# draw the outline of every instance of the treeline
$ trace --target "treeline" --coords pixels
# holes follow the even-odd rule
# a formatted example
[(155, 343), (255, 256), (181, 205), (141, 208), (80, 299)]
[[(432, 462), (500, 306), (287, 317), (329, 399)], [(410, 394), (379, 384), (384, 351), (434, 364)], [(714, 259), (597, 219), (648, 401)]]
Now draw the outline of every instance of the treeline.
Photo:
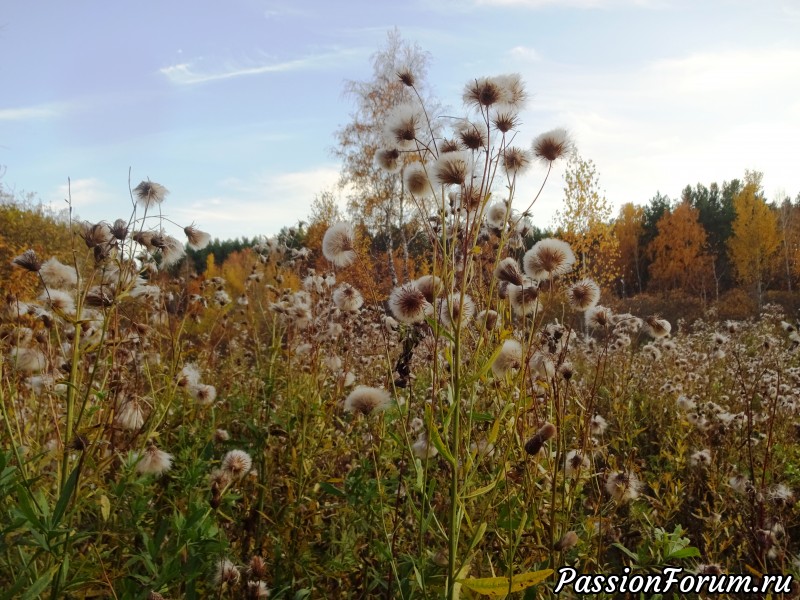
[(787, 196), (768, 202), (763, 193), (761, 173), (747, 172), (743, 180), (736, 179), (722, 184), (687, 186), (676, 201), (658, 194), (643, 206), (624, 204), (614, 223), (614, 230), (620, 246), (616, 292), (621, 297), (643, 292), (668, 292), (677, 290), (705, 301), (718, 301), (723, 294), (737, 287), (747, 292), (758, 305), (762, 305), (766, 290), (794, 291), (800, 272), (800, 193), (793, 200)]
[[(584, 274), (595, 276), (616, 298), (627, 299), (650, 295), (665, 298), (691, 298), (702, 304), (746, 301), (748, 311), (759, 307), (773, 295), (783, 293), (782, 299), (791, 298), (800, 281), (800, 194), (767, 200), (762, 189), (762, 173), (746, 172), (744, 178), (721, 183), (687, 185), (677, 200), (658, 193), (645, 204), (624, 203), (615, 218), (597, 220), (585, 228), (569, 229), (569, 214), (551, 230), (534, 228), (525, 241), (528, 247), (543, 237), (559, 236), (582, 248), (591, 259), (583, 261)], [(20, 295), (29, 292), (30, 278), (22, 278), (10, 265), (12, 259), (30, 247), (44, 257), (55, 256), (68, 261), (73, 239), (66, 214), (55, 214), (29, 194), (21, 198), (0, 186), (0, 280), (7, 292)], [(400, 225), (371, 231), (365, 222), (358, 223), (361, 250), (377, 277), (368, 282), (382, 292), (391, 289), (394, 279), (407, 280), (427, 272), (428, 243), (418, 233), (423, 226), (413, 217)], [(310, 249), (307, 265), (323, 270), (329, 268), (320, 251), (322, 237), (329, 224), (341, 219), (333, 195), (325, 194), (315, 200), (309, 222), (283, 228), (277, 238), (289, 250)], [(252, 263), (249, 249), (260, 239), (243, 237), (230, 240), (215, 239), (201, 250), (186, 249), (189, 269), (196, 274), (238, 272), (245, 277), (248, 270), (243, 265)], [(406, 247), (393, 245), (391, 238), (412, 240)], [(184, 262), (174, 268), (182, 272), (188, 266)]]

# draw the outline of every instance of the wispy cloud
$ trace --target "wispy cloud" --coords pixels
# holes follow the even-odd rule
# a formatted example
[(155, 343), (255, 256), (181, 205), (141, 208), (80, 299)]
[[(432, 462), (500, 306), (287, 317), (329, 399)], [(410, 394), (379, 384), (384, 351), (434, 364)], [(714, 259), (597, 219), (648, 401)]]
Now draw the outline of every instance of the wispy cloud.
[(162, 68), (158, 71), (174, 83), (181, 85), (191, 85), (236, 78), (274, 73), (288, 72), (327, 67), (340, 64), (342, 60), (360, 55), (360, 51), (356, 49), (336, 49), (331, 51), (286, 61), (259, 62), (254, 64), (243, 64), (239, 63), (229, 64), (219, 68), (204, 69), (193, 62), (181, 63)]
[(17, 121), (43, 119), (54, 117), (58, 115), (59, 111), (57, 107), (53, 105), (39, 105), (37, 106), (10, 108), (0, 108), (0, 121)]
[(509, 56), (513, 59), (525, 62), (533, 62), (540, 61), (542, 58), (538, 51), (531, 47), (524, 46), (520, 45), (513, 48), (509, 51)]

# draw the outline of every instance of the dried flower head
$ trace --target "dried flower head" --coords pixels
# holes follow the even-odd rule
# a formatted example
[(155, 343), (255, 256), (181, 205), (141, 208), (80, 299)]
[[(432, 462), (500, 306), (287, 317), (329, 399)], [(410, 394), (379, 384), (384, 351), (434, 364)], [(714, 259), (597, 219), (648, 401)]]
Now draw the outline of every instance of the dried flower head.
[(464, 103), (468, 105), (487, 107), (504, 100), (504, 91), (498, 83), (492, 78), (483, 77), (469, 82), (465, 87), (463, 94)]
[(600, 415), (595, 414), (590, 421), (589, 425), (589, 429), (592, 436), (599, 436), (603, 435), (607, 428), (608, 424), (606, 420)]
[(397, 77), (405, 86), (409, 87), (413, 87), (415, 84), (415, 78), (413, 73), (408, 66), (404, 66), (397, 70)]
[(519, 73), (511, 73), (495, 76), (493, 79), (496, 85), (500, 87), (502, 95), (502, 102), (518, 110), (523, 108), (528, 98), (528, 94), (525, 88), (525, 85)]
[(322, 251), (325, 258), (339, 268), (344, 268), (349, 266), (355, 261), (357, 256), (354, 245), (354, 234), (352, 224), (345, 222), (340, 222), (331, 226), (326, 232), (323, 238), (322, 247)]
[(185, 256), (185, 248), (183, 243), (179, 240), (171, 236), (165, 236), (161, 239), (162, 243), (161, 248), (162, 266), (168, 267), (176, 264)]
[(495, 269), (495, 275), (497, 279), (517, 286), (523, 286), (524, 278), (516, 259), (512, 257), (506, 257), (499, 262)]
[(464, 147), (470, 150), (478, 150), (486, 147), (488, 143), (488, 133), (485, 124), (477, 124), (467, 120), (459, 122), (455, 129), (456, 134), (458, 139)]
[(470, 171), (471, 160), (468, 154), (463, 151), (442, 154), (433, 164), (431, 169), (434, 181), (440, 185), (464, 185), (469, 177)]
[(387, 117), (383, 133), (385, 142), (388, 147), (395, 147), (401, 150), (414, 150), (417, 138), (421, 136), (421, 129), (424, 123), (424, 116), (416, 105), (411, 103), (398, 105)]
[(567, 291), (567, 299), (570, 306), (576, 311), (583, 312), (595, 306), (599, 300), (600, 296), (600, 287), (593, 279), (585, 278), (576, 282), (569, 287)]
[(58, 289), (46, 289), (39, 297), (39, 301), (43, 303), (48, 308), (61, 315), (74, 315), (75, 311), (75, 301), (71, 293)]
[(671, 333), (671, 326), (668, 321), (655, 315), (644, 318), (644, 327), (646, 332), (655, 339), (665, 337)]
[(266, 583), (264, 581), (250, 580), (247, 583), (247, 588), (245, 591), (245, 596), (246, 600), (256, 600), (269, 597), (269, 590)]
[(556, 426), (550, 423), (545, 423), (525, 444), (524, 449), (529, 455), (536, 456), (543, 447), (545, 443), (554, 437), (556, 433)]
[(67, 288), (76, 286), (78, 278), (77, 272), (74, 267), (62, 264), (57, 258), (53, 257), (42, 263), (39, 273), (47, 288)]
[(494, 374), (497, 378), (502, 378), (513, 369), (517, 369), (521, 366), (523, 357), (523, 348), (519, 341), (512, 339), (506, 339), (503, 344), (500, 351), (493, 362), (491, 367)]
[(579, 450), (574, 449), (567, 453), (565, 460), (565, 473), (567, 477), (577, 477), (588, 469), (590, 465), (589, 459)]
[(256, 555), (252, 557), (247, 570), (249, 578), (256, 580), (264, 580), (267, 576), (267, 566), (264, 560), (259, 556)]
[(457, 140), (451, 138), (443, 139), (439, 145), (439, 150), (440, 154), (444, 154), (448, 153), (457, 152), (461, 150), (461, 146)]
[(395, 147), (390, 149), (381, 149), (376, 152), (375, 157), (376, 164), (381, 168), (391, 173), (395, 173), (399, 171), (402, 166), (402, 162), (400, 160), (400, 152)]
[(81, 226), (80, 234), (88, 248), (100, 248), (103, 252), (113, 242), (114, 238), (109, 224), (105, 222), (92, 223), (85, 220)]
[(535, 157), (541, 161), (548, 164), (572, 152), (573, 150), (573, 145), (566, 130), (562, 128), (558, 128), (539, 135), (534, 140), (532, 144), (532, 150)]
[(346, 398), (344, 404), (344, 409), (346, 412), (357, 413), (368, 415), (374, 412), (377, 413), (386, 410), (392, 403), (391, 395), (385, 389), (359, 385)]
[(504, 150), (502, 166), (509, 177), (520, 175), (529, 169), (532, 162), (530, 154), (526, 151), (517, 147), (509, 147)]
[(481, 327), (487, 330), (491, 330), (495, 329), (499, 321), (499, 314), (497, 311), (490, 309), (485, 309), (476, 314), (476, 324)]
[(137, 243), (145, 247), (146, 249), (151, 251), (155, 249), (155, 247), (152, 242), (152, 241), (156, 234), (150, 231), (139, 231), (132, 234), (132, 239)]
[(423, 431), (418, 436), (414, 443), (412, 445), (412, 452), (414, 456), (422, 460), (425, 460), (433, 458), (438, 455), (438, 451), (433, 443), (430, 442), (428, 438), (427, 433)]
[(564, 275), (572, 269), (576, 259), (568, 243), (555, 238), (546, 238), (538, 242), (529, 250), (525, 254), (523, 260), (523, 267), (526, 274), (535, 279), (542, 279)]
[(168, 453), (159, 449), (155, 444), (150, 443), (138, 459), (136, 466), (136, 471), (141, 474), (146, 475), (150, 474), (158, 476), (169, 470), (172, 465), (173, 457)]
[(393, 290), (389, 298), (389, 307), (392, 313), (397, 320), (403, 323), (408, 324), (418, 323), (423, 321), (427, 311), (431, 306), (423, 293), (415, 283), (411, 282), (403, 285)]
[(491, 116), (491, 121), (495, 128), (502, 133), (506, 133), (516, 128), (519, 124), (519, 114), (518, 109), (511, 104), (507, 103), (501, 103), (493, 106)]
[(510, 214), (510, 206), (505, 202), (496, 202), (490, 206), (486, 212), (486, 222), (489, 227), (496, 230), (502, 230), (504, 227), (507, 219)]
[(221, 469), (235, 479), (240, 479), (245, 475), (249, 473), (252, 467), (252, 458), (247, 452), (240, 450), (230, 450), (223, 458), (221, 464)]
[(406, 167), (403, 174), (405, 187), (412, 194), (416, 196), (425, 196), (432, 193), (431, 185), (424, 165), (420, 162), (413, 162)]
[(14, 258), (11, 262), (12, 265), (18, 266), (31, 272), (37, 272), (42, 268), (42, 263), (37, 256), (34, 250), (30, 249), (24, 252), (20, 255)]
[(600, 305), (595, 305), (585, 311), (585, 321), (588, 327), (594, 329), (603, 329), (607, 328), (612, 324), (613, 312), (607, 307)]
[(711, 454), (709, 449), (703, 449), (693, 453), (690, 457), (690, 464), (695, 467), (708, 467), (711, 463)]
[(360, 292), (354, 287), (347, 283), (343, 283), (334, 290), (332, 297), (334, 303), (337, 308), (344, 312), (357, 312), (363, 304), (363, 298)]
[(508, 284), (506, 289), (508, 298), (515, 314), (523, 316), (539, 312), (540, 306), (538, 301), (539, 291), (538, 282), (525, 278), (521, 285)]
[(37, 373), (43, 371), (47, 366), (47, 359), (44, 353), (36, 348), (30, 348), (17, 346), (12, 348), (10, 354), (11, 354), (10, 361), (13, 367), (18, 371), (25, 373)]
[(217, 587), (220, 587), (224, 585), (231, 586), (236, 585), (239, 581), (240, 577), (240, 573), (237, 567), (228, 559), (220, 559), (217, 564), (217, 566), (214, 580)]
[(184, 228), (184, 232), (187, 237), (189, 247), (194, 250), (201, 250), (207, 246), (211, 239), (211, 235), (196, 228), (192, 225), (191, 225)]
[(110, 231), (113, 237), (117, 240), (122, 241), (126, 239), (128, 234), (128, 223), (123, 219), (116, 219), (110, 227)]
[(185, 387), (199, 384), (201, 374), (197, 366), (191, 363), (189, 363), (183, 367), (177, 377), (177, 385), (181, 387)]
[(631, 472), (614, 471), (609, 474), (607, 479), (605, 488), (607, 493), (618, 503), (625, 503), (636, 499), (639, 495), (641, 484), (635, 473)]
[(142, 404), (138, 398), (132, 398), (123, 401), (115, 416), (114, 423), (123, 429), (131, 431), (137, 431), (144, 425), (145, 417), (144, 410)]
[(162, 185), (148, 180), (140, 182), (133, 190), (139, 204), (147, 210), (157, 204), (161, 204), (169, 191)]
[(429, 303), (433, 303), (436, 298), (444, 291), (444, 285), (441, 279), (434, 275), (425, 275), (420, 277), (413, 282), (416, 287), (421, 291)]
[(188, 389), (190, 396), (194, 399), (201, 405), (211, 405), (216, 399), (217, 395), (217, 391), (214, 385), (196, 383), (198, 384), (191, 384)]
[(447, 327), (456, 327), (458, 323), (462, 327), (471, 320), (475, 312), (475, 306), (471, 296), (464, 294), (454, 293), (445, 298), (439, 300), (439, 319), (441, 324)]
[(574, 531), (568, 531), (554, 546), (554, 550), (561, 552), (567, 551), (576, 546), (579, 540), (577, 533)]

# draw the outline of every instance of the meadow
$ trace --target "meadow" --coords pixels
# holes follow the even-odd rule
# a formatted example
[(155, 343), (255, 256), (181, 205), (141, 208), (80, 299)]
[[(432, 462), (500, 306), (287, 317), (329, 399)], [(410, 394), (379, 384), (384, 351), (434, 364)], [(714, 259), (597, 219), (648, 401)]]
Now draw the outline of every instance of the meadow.
[[(5, 297), (0, 324), (0, 530), (0, 589), (4, 598), (403, 598), (555, 597), (556, 570), (567, 565), (582, 573), (653, 573), (679, 566), (687, 573), (799, 574), (796, 490), (800, 484), (800, 368), (796, 322), (777, 305), (765, 304), (757, 317), (725, 321), (710, 308), (701, 318), (667, 320), (656, 314), (630, 314), (588, 267), (587, 253), (556, 237), (532, 240), (531, 203), (515, 198), (516, 179), (569, 157), (573, 149), (567, 132), (554, 128), (523, 147), (514, 145), (515, 113), (525, 94), (518, 77), (504, 76), (469, 81), (463, 96), (469, 114), (444, 133), (432, 124), (418, 95), (391, 111), (375, 161), (382, 172), (398, 177), (416, 212), (426, 254), (413, 277), (382, 289), (360, 228), (346, 221), (328, 222), (316, 247), (299, 247), (279, 237), (261, 239), (241, 260), (242, 277), (197, 275), (185, 259), (186, 248), (202, 249), (211, 236), (189, 225), (180, 240), (165, 232), (166, 187), (150, 180), (131, 187), (131, 214), (96, 223), (72, 222), (60, 259), (28, 250), (12, 259), (20, 291)], [(399, 82), (414, 91), (414, 74), (401, 71)]]

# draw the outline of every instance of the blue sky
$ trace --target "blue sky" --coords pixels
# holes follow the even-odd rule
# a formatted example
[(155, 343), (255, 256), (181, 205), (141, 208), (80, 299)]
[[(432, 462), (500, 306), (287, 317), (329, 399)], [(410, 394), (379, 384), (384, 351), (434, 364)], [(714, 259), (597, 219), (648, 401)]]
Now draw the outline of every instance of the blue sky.
[[(369, 78), (371, 54), (383, 44), (392, 27), (431, 53), (430, 85), (443, 103), (458, 107), (463, 84), (476, 77), (519, 71), (532, 95), (523, 119), (520, 141), (560, 125), (571, 131), (582, 156), (595, 161), (603, 190), (615, 206), (628, 201), (644, 203), (658, 191), (676, 197), (685, 185), (740, 178), (746, 168), (763, 171), (766, 197), (800, 192), (800, 1), (672, 0), (475, 0), (296, 2), (234, 0), (230, 2), (7, 2), (0, 17), (0, 164), (6, 166), (1, 182), (11, 190), (36, 192), (43, 202), (62, 207), (69, 177), (75, 210), (83, 219), (110, 220), (129, 215), (128, 169), (134, 186), (147, 177), (171, 189), (163, 211), (179, 223), (192, 223), (220, 238), (269, 234), (306, 217), (315, 194), (336, 186), (339, 166), (331, 154), (336, 129), (347, 123), (353, 106), (342, 94), (343, 81)], [(549, 226), (563, 196), (561, 172), (554, 173), (533, 213), (536, 224)], [(526, 206), (543, 173), (531, 173), (520, 187), (518, 204)]]

